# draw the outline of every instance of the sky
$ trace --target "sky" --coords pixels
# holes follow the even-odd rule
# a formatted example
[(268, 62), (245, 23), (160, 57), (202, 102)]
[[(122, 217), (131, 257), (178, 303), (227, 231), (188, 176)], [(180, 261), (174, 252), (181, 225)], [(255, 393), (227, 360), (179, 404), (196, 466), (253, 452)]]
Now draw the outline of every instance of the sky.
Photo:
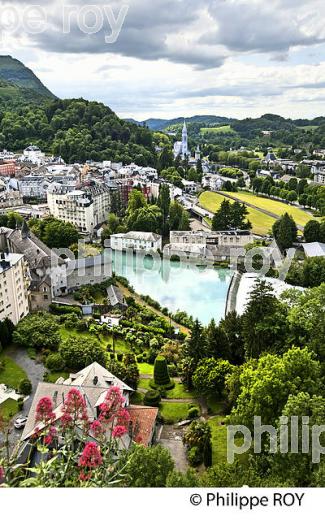
[(49, 89), (59, 97), (82, 97), (103, 102), (108, 105), (120, 116), (143, 120), (151, 117), (166, 118), (207, 114), (240, 118), (256, 117), (269, 112), (292, 118), (313, 118), (325, 114), (325, 1), (319, 0), (124, 0), (92, 0), (90, 4), (80, 0), (36, 0), (35, 4), (22, 0), (0, 1), (0, 54), (9, 54), (29, 66)]

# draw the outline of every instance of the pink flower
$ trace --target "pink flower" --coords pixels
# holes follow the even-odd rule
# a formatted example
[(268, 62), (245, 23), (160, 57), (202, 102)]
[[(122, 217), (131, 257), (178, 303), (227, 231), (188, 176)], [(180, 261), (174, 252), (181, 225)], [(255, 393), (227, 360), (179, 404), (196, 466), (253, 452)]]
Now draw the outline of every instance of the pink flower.
[(86, 429), (88, 429), (89, 423), (85, 398), (84, 398), (79, 390), (75, 388), (71, 388), (68, 393), (66, 397), (62, 406), (62, 410), (64, 414), (61, 421), (64, 426), (70, 426), (74, 423), (79, 422), (83, 422)]
[(78, 465), (86, 469), (92, 469), (97, 467), (102, 464), (102, 458), (99, 446), (94, 442), (87, 442), (82, 453), (79, 459)]
[(1, 465), (0, 468), (0, 481), (4, 479), (5, 476), (5, 472), (3, 467)]
[(54, 438), (50, 435), (46, 435), (44, 438), (44, 442), (46, 445), (50, 445), (52, 443), (53, 439)]
[(113, 430), (112, 433), (113, 438), (119, 438), (123, 436), (127, 431), (126, 427), (124, 426), (117, 425)]
[(104, 431), (104, 429), (102, 423), (98, 420), (94, 420), (92, 424), (90, 425), (90, 429), (95, 436), (97, 437), (101, 435)]
[(121, 391), (119, 387), (111, 387), (107, 392), (104, 402), (100, 406), (100, 413), (99, 420), (107, 423), (112, 422), (121, 414), (125, 401), (124, 397), (122, 395)]
[(46, 424), (54, 420), (56, 417), (53, 411), (53, 404), (51, 398), (47, 397), (42, 397), (44, 398), (41, 398), (37, 405), (36, 410), (36, 417), (35, 417), (37, 422), (42, 422)]

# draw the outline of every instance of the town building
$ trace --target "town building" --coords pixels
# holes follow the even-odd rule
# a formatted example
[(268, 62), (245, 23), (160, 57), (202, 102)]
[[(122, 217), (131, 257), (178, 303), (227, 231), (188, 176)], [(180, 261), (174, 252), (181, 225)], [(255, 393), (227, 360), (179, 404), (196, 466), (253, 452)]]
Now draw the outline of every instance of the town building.
[(139, 251), (146, 251), (157, 252), (158, 250), (162, 250), (162, 237), (159, 235), (154, 233), (146, 232), (131, 231), (124, 234), (123, 233), (111, 235), (111, 249), (116, 250), (122, 251), (127, 249), (131, 249)]
[(311, 171), (314, 175), (314, 182), (318, 184), (325, 185), (325, 169), (324, 167), (312, 166)]
[(21, 194), (19, 191), (5, 190), (4, 191), (0, 191), (0, 209), (7, 209), (22, 205), (23, 203), (23, 199)]
[(30, 282), (28, 268), (27, 264), (22, 254), (8, 253), (1, 252), (0, 255), (0, 322), (7, 318), (15, 325), (29, 313), (29, 292), (28, 288)]
[(104, 184), (95, 184), (77, 189), (71, 190), (71, 188), (64, 185), (55, 184), (49, 187), (47, 194), (47, 198), (50, 214), (59, 219), (72, 224), (82, 233), (92, 234), (96, 228), (106, 221), (111, 207), (111, 189)]
[(20, 159), (22, 162), (26, 162), (38, 165), (44, 164), (45, 162), (45, 154), (41, 151), (39, 147), (33, 145), (29, 145), (23, 152), (23, 154)]
[(107, 289), (107, 304), (114, 309), (117, 309), (121, 311), (125, 311), (126, 310), (128, 306), (125, 299), (123, 294), (119, 287), (112, 285), (110, 285)]

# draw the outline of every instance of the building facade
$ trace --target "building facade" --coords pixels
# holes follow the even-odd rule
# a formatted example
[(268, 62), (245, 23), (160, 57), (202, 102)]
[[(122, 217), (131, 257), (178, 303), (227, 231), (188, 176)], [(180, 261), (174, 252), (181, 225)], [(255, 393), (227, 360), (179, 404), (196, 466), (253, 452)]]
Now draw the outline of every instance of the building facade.
[(50, 187), (47, 193), (47, 198), (50, 214), (59, 219), (72, 224), (82, 233), (87, 233), (92, 234), (96, 228), (107, 220), (107, 216), (111, 207), (111, 191), (109, 187), (103, 184), (90, 186), (77, 190), (72, 190), (65, 185), (56, 185)]
[(11, 320), (13, 324), (16, 324), (29, 313), (29, 292), (28, 288), (30, 283), (28, 268), (23, 255), (22, 254), (4, 253), (0, 253), (0, 322), (7, 318)]
[(111, 236), (111, 249), (116, 250), (122, 251), (127, 249), (131, 249), (141, 251), (152, 251), (157, 252), (158, 250), (162, 250), (162, 237), (158, 234), (147, 232), (142, 232), (133, 231), (123, 234), (116, 234)]

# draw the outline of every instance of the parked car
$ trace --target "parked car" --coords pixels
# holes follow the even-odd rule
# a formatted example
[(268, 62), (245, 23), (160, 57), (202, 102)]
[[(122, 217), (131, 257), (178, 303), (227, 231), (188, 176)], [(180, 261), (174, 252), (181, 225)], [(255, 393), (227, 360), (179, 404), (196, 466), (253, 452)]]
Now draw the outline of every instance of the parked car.
[(28, 418), (25, 416), (20, 416), (18, 417), (17, 417), (14, 423), (14, 427), (17, 429), (23, 429), (26, 423)]

